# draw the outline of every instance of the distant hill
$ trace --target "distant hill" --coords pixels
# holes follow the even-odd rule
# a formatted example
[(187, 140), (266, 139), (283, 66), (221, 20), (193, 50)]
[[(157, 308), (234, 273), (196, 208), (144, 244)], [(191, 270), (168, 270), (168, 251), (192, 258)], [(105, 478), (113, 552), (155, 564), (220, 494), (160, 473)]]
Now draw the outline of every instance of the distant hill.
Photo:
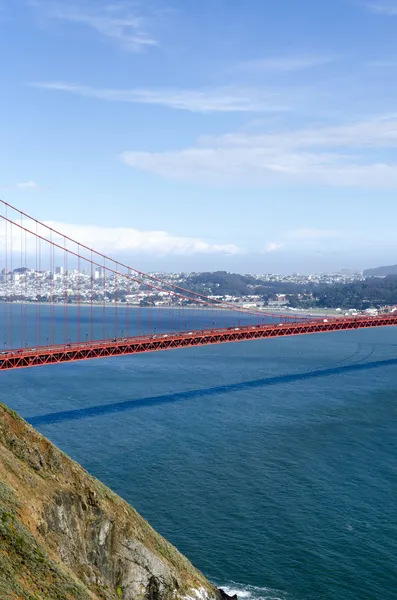
[(371, 269), (364, 270), (363, 274), (365, 278), (366, 277), (385, 277), (391, 275), (397, 275), (397, 265), (392, 265), (390, 266), (383, 266)]
[(286, 281), (265, 281), (249, 275), (244, 275), (222, 271), (213, 272), (193, 273), (186, 279), (186, 287), (191, 290), (198, 293), (207, 294), (240, 296), (249, 295), (259, 295), (264, 297), (264, 299), (268, 299), (276, 293), (287, 294), (299, 293), (305, 290), (309, 286)]

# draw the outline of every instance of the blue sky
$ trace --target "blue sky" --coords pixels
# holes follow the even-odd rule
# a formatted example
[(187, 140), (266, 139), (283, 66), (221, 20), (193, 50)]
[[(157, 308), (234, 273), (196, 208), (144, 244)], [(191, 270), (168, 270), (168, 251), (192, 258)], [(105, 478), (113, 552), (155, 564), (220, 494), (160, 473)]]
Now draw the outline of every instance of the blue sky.
[(112, 248), (135, 266), (152, 270), (223, 269), (248, 272), (303, 272), (357, 268), (397, 262), (397, 76), (397, 0), (146, 0), (0, 0), (0, 103), (0, 182), (2, 198), (41, 219), (51, 222), (99, 250)]

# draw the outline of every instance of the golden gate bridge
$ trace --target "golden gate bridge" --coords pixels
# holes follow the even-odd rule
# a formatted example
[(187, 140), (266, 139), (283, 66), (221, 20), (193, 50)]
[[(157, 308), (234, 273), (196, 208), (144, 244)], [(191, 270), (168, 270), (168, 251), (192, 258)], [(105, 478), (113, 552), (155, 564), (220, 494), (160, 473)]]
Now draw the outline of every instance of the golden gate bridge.
[(262, 339), (397, 325), (397, 315), (390, 315), (322, 318), (287, 316), (223, 300), (189, 289), (161, 276), (145, 273), (73, 239), (47, 223), (38, 220), (8, 203), (0, 199), (0, 344), (0, 370), (6, 370), (141, 353)]

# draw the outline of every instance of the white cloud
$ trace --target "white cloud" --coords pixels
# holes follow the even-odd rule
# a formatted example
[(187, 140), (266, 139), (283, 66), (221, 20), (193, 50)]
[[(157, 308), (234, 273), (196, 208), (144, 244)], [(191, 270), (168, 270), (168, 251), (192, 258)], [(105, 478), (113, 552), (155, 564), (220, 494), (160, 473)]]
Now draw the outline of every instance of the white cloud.
[(29, 181), (17, 183), (15, 187), (22, 190), (29, 189), (38, 189), (39, 186), (33, 181), (31, 180)]
[(266, 253), (269, 253), (277, 251), (283, 248), (284, 246), (284, 244), (282, 243), (274, 242), (270, 242), (265, 246), (263, 251)]
[(129, 166), (169, 178), (230, 185), (238, 183), (257, 185), (284, 183), (308, 183), (335, 186), (386, 188), (397, 188), (397, 159), (379, 160), (377, 150), (388, 149), (390, 154), (397, 148), (397, 118), (386, 118), (334, 126), (284, 131), (269, 134), (235, 133), (217, 137), (209, 136), (199, 138), (195, 146), (178, 151), (166, 152), (154, 152), (126, 151), (120, 157)]
[[(127, 227), (119, 228), (102, 227), (93, 225), (78, 225), (66, 223), (47, 221), (46, 225), (63, 234), (59, 236), (52, 234), (52, 241), (64, 246), (65, 241), (63, 235), (67, 236), (110, 256), (121, 253), (141, 253), (160, 256), (169, 255), (208, 255), (212, 254), (235, 255), (242, 251), (234, 244), (223, 244), (211, 243), (199, 238), (176, 236), (163, 231), (141, 231)], [(36, 225), (30, 221), (24, 221), (21, 225), (34, 234), (36, 230)], [(9, 238), (11, 234), (18, 240), (21, 232), (18, 227), (14, 226), (11, 233), (11, 228), (9, 225)], [(48, 230), (40, 225), (37, 229), (38, 234), (48, 239)], [(35, 249), (34, 236), (28, 236), (27, 243), (27, 248)], [(70, 243), (67, 244), (68, 249), (74, 251), (78, 249)], [(4, 234), (0, 232), (0, 244), (4, 238)]]
[(99, 0), (90, 3), (86, 2), (75, 3), (61, 2), (54, 0), (31, 0), (30, 4), (38, 10), (41, 15), (54, 21), (67, 22), (89, 28), (101, 35), (111, 39), (126, 50), (136, 52), (142, 51), (148, 47), (158, 45), (157, 41), (146, 32), (144, 18), (137, 11), (136, 2), (121, 0), (114, 2), (106, 2)]
[(138, 103), (165, 106), (172, 109), (203, 113), (212, 112), (260, 112), (289, 110), (277, 92), (252, 88), (240, 88), (231, 86), (204, 90), (184, 90), (168, 88), (150, 89), (104, 89), (58, 82), (38, 82), (31, 85), (48, 90), (59, 91), (112, 102)]
[(397, 16), (397, 0), (374, 0), (371, 2), (366, 2), (365, 5), (366, 7), (376, 13), (382, 14), (390, 16)]
[(292, 55), (294, 56), (289, 56), (265, 58), (255, 59), (241, 62), (237, 64), (237, 70), (241, 70), (249, 72), (283, 72), (305, 70), (333, 62), (335, 59), (331, 57), (311, 56), (306, 56)]

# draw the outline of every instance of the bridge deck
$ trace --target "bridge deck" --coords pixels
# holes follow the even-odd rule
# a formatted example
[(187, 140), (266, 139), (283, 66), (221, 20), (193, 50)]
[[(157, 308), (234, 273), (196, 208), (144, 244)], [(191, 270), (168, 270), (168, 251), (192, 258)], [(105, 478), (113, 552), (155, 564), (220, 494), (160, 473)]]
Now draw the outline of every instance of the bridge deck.
[(84, 343), (76, 343), (7, 351), (0, 353), (0, 370), (6, 370), (93, 359), (158, 351), (243, 341), (350, 330), (388, 326), (397, 326), (397, 315), (373, 317), (343, 318), (324, 319), (321, 320), (220, 329), (143, 336)]

